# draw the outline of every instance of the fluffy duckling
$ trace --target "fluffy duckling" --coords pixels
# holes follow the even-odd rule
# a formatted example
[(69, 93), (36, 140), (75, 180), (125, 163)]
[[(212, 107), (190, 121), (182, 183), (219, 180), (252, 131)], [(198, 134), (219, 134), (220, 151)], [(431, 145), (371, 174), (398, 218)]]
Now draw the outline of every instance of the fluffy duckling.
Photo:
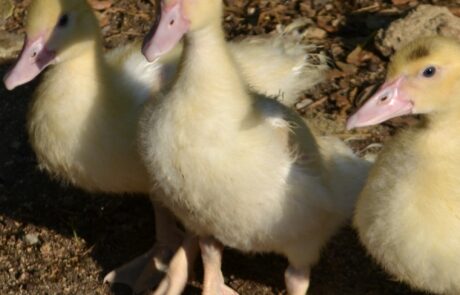
[(355, 114), (348, 121), (348, 128), (377, 124), (391, 118), (407, 114), (422, 114), (424, 118), (418, 126), (401, 132), (387, 145), (379, 156), (357, 203), (354, 224), (358, 231), (360, 239), (374, 258), (392, 275), (415, 288), (439, 294), (460, 294), (460, 188), (460, 137), (457, 123), (460, 123), (460, 43), (456, 40), (439, 37), (425, 37), (412, 42), (395, 54), (390, 64), (386, 81), (379, 91)]
[[(139, 52), (141, 43), (131, 44), (104, 55), (98, 21), (86, 1), (76, 0), (36, 0), (31, 3), (28, 14), (25, 45), (17, 63), (4, 79), (6, 87), (12, 89), (31, 80), (49, 65), (54, 65), (47, 73), (37, 89), (29, 110), (27, 125), (30, 140), (40, 166), (54, 176), (91, 192), (122, 193), (149, 193), (149, 181), (146, 170), (138, 154), (136, 142), (137, 122), (145, 101), (153, 90), (159, 89), (172, 57), (149, 64)], [(136, 277), (143, 269), (147, 260), (152, 256), (165, 263), (181, 242), (182, 237), (176, 227), (174, 218), (157, 205), (155, 211), (157, 243), (149, 252), (113, 273), (105, 279), (127, 283), (135, 289), (144, 287), (135, 286)]]
[[(177, 46), (171, 53), (150, 64), (141, 56), (139, 43), (131, 43), (104, 54), (98, 23), (89, 5), (84, 0), (34, 0), (29, 9), (26, 29), (27, 35), (23, 51), (15, 66), (5, 77), (4, 81), (7, 88), (12, 89), (33, 79), (49, 65), (53, 65), (46, 74), (36, 93), (29, 112), (28, 121), (29, 136), (40, 166), (54, 176), (86, 190), (110, 193), (149, 193), (150, 187), (147, 173), (137, 151), (136, 138), (138, 119), (146, 101), (152, 93), (158, 91), (171, 80), (180, 56), (181, 46)], [(290, 50), (294, 41), (282, 35), (271, 39), (261, 39), (254, 43), (249, 39), (231, 44), (241, 63), (259, 64), (259, 68), (266, 68), (264, 75), (259, 75), (255, 67), (244, 67), (247, 80), (256, 90), (273, 95), (285, 93), (286, 102), (294, 101), (298, 93), (304, 91), (322, 76), (324, 65), (315, 68), (307, 62), (308, 53)], [(152, 257), (156, 260), (158, 270), (164, 270), (166, 262), (181, 242), (181, 236), (172, 217), (158, 204), (155, 208), (157, 243), (150, 251), (106, 276), (105, 281), (127, 283), (137, 292), (155, 283), (155, 270), (147, 271), (150, 275), (142, 277), (141, 284), (137, 279)], [(290, 77), (290, 81), (277, 82), (272, 76), (281, 72)], [(305, 86), (298, 83), (309, 76), (313, 76)]]
[[(317, 260), (322, 246), (352, 212), (355, 198), (361, 188), (367, 169), (367, 163), (356, 158), (343, 143), (333, 141), (339, 145), (322, 151), (328, 156), (323, 158), (315, 138), (300, 117), (280, 103), (249, 91), (226, 44), (221, 26), (222, 1), (194, 0), (165, 0), (159, 24), (145, 40), (143, 52), (150, 61), (170, 51), (185, 36), (185, 46), (179, 71), (169, 92), (151, 103), (146, 109), (141, 126), (141, 141), (148, 170), (156, 181), (155, 190), (162, 190), (155, 196), (182, 221), (186, 228), (198, 236), (204, 265), (204, 294), (236, 294), (233, 290), (225, 286), (220, 268), (223, 244), (246, 252), (275, 252), (287, 257), (290, 265), (285, 274), (288, 293), (294, 295), (305, 294), (309, 284), (310, 268)], [(186, 281), (186, 267), (190, 244), (184, 244), (173, 259), (170, 273), (155, 294), (180, 294)]]

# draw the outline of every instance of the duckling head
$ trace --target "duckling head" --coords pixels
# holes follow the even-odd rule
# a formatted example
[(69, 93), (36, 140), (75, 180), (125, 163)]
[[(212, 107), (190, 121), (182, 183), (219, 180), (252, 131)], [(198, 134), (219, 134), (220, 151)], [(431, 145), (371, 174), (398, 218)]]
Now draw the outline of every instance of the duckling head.
[(390, 63), (386, 80), (380, 88), (347, 122), (347, 129), (377, 124), (398, 116), (410, 114), (423, 114), (442, 113), (460, 107), (460, 43), (456, 40), (438, 36), (420, 38), (410, 43), (396, 53)]
[(144, 45), (142, 51), (146, 58), (151, 61), (171, 50), (182, 38), (187, 32), (199, 30), (211, 24), (220, 25), (223, 7), (222, 0), (163, 0), (161, 3), (161, 10), (157, 10), (157, 20), (152, 29), (145, 38)]
[(25, 29), (26, 33), (24, 45), (21, 53), (14, 67), (5, 75), (4, 82), (7, 89), (11, 90), (18, 86), (28, 82), (33, 79), (50, 64), (66, 61), (82, 54), (85, 50), (91, 46), (95, 46), (95, 41), (100, 44), (99, 27), (98, 22), (87, 2), (80, 0), (33, 0), (29, 9)]

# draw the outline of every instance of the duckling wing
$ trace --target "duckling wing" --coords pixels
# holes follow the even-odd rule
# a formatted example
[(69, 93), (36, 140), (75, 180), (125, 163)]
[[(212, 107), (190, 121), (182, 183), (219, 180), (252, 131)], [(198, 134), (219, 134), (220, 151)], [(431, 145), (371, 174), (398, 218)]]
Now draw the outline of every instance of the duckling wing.
[(329, 66), (329, 59), (322, 53), (318, 53), (316, 45), (301, 43), (300, 39), (283, 31), (283, 32), (260, 36), (252, 36), (230, 42), (229, 48), (238, 65), (247, 84), (256, 92), (272, 97), (276, 96), (281, 103), (289, 107), (293, 106), (297, 101), (300, 96), (325, 79), (325, 73)]

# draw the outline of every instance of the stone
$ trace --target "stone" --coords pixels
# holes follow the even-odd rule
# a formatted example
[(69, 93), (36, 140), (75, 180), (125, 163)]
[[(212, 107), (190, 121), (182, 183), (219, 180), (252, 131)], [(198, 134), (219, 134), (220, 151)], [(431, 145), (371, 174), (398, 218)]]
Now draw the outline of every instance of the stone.
[(409, 42), (419, 37), (426, 36), (441, 35), (460, 39), (460, 18), (454, 15), (448, 8), (439, 6), (427, 5), (420, 5), (407, 16), (404, 18), (394, 21), (386, 30), (382, 29), (378, 32), (375, 41), (376, 47), (380, 50), (383, 55), (388, 56), (392, 55), (397, 50)]

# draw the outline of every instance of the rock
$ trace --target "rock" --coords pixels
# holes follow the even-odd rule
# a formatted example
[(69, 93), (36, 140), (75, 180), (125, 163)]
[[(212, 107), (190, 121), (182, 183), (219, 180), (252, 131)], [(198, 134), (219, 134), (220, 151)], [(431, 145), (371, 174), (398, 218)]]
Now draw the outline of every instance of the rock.
[(21, 35), (8, 33), (4, 31), (0, 31), (0, 64), (11, 60), (17, 57), (22, 47), (23, 43), (23, 38)]
[(35, 245), (39, 243), (39, 239), (38, 234), (34, 233), (30, 233), (26, 235), (25, 238), (24, 238), (28, 245)]
[(0, 25), (9, 17), (12, 15), (14, 6), (13, 5), (11, 0), (0, 0)]
[(419, 37), (424, 36), (441, 35), (451, 37), (460, 38), (460, 18), (455, 16), (448, 8), (444, 7), (429, 5), (420, 5), (406, 17), (402, 19), (393, 22), (386, 30), (382, 29), (378, 32), (375, 42), (376, 47), (380, 50), (383, 55), (388, 56), (392, 55), (394, 52), (405, 44)]

